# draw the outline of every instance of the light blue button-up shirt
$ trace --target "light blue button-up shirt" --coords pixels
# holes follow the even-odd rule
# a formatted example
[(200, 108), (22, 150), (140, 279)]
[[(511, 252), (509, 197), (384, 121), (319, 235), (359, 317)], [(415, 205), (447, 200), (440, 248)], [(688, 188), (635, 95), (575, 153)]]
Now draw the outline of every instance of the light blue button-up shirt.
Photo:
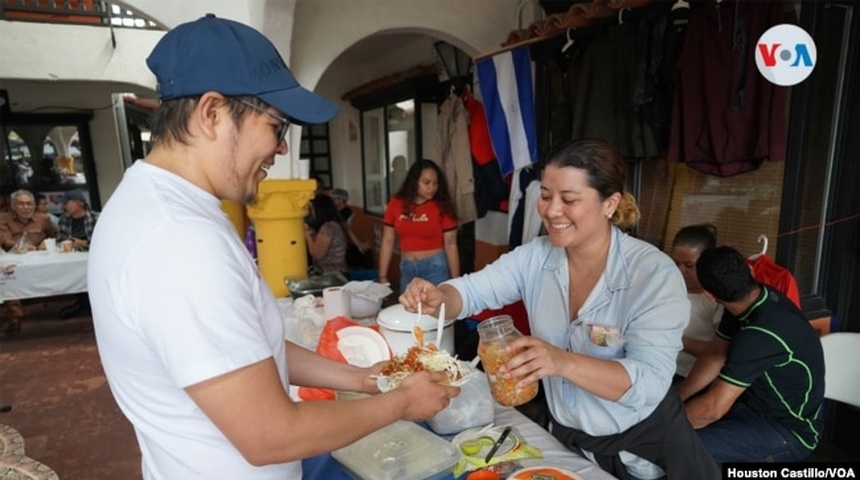
[[(575, 321), (570, 322), (568, 268), (565, 249), (552, 246), (547, 237), (540, 237), (504, 255), (480, 271), (447, 282), (458, 290), (463, 300), (463, 309), (458, 316), (464, 318), (488, 308), (498, 308), (522, 299), (528, 312), (531, 334), (559, 348), (599, 358), (616, 360), (625, 368), (631, 380), (631, 388), (617, 401), (602, 399), (561, 377), (549, 377), (542, 379), (551, 413), (558, 422), (596, 436), (620, 433), (649, 416), (665, 396), (675, 371), (677, 355), (682, 346), (681, 335), (689, 320), (690, 306), (681, 274), (669, 257), (651, 244), (631, 237), (612, 226), (611, 244), (605, 270), (580, 310)], [(620, 338), (609, 340), (607, 346), (594, 345), (589, 338), (592, 324), (609, 329), (617, 328)]]

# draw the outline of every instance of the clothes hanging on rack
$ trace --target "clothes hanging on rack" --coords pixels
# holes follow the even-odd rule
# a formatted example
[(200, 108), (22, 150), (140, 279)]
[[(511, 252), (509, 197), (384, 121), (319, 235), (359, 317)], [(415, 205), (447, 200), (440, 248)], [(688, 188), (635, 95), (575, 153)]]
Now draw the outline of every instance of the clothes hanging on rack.
[(801, 310), (801, 305), (799, 291), (796, 280), (791, 272), (787, 269), (775, 263), (773, 259), (765, 254), (758, 254), (747, 258), (747, 262), (752, 268), (753, 276), (756, 281), (770, 285), (776, 289), (794, 303)]
[(782, 2), (733, 1), (707, 3), (691, 11), (684, 43), (677, 67), (668, 157), (669, 161), (685, 163), (692, 168), (707, 174), (726, 177), (756, 170), (765, 159), (784, 161), (787, 131), (786, 111), (787, 88), (774, 85), (759, 74), (755, 62), (756, 41), (769, 27), (786, 22)]
[(635, 24), (626, 24), (611, 28), (607, 34), (596, 38), (591, 42), (584, 53), (575, 96), (571, 139), (602, 138), (617, 148), (620, 154), (626, 159), (655, 158), (658, 153), (650, 127), (631, 107), (631, 92), (634, 86), (634, 74), (636, 51)]
[(474, 195), (474, 184), (468, 126), (468, 114), (460, 97), (452, 94), (440, 106), (437, 122), (437, 128), (433, 159), (441, 168), (445, 174), (460, 225), (474, 221), (477, 217)]
[(492, 147), (485, 111), (483, 104), (479, 101), (470, 93), (462, 93), (461, 98), (469, 115), (468, 127), (470, 147), (473, 158), (477, 164), (482, 166), (497, 159)]
[(655, 9), (648, 11), (639, 19), (636, 46), (637, 50), (632, 105), (650, 127), (658, 150), (662, 153), (668, 149), (672, 106), (675, 88), (673, 74), (682, 47), (690, 10), (689, 6), (676, 8), (674, 4), (671, 9)]
[(539, 235), (542, 224), (541, 218), (537, 213), (536, 205), (540, 190), (540, 183), (537, 177), (537, 169), (531, 166), (527, 166), (515, 171), (512, 176), (509, 204), (508, 231), (509, 243), (509, 249), (513, 249), (520, 245), (527, 243)]
[(508, 197), (507, 187), (499, 165), (492, 148), (483, 104), (470, 93), (466, 92), (460, 95), (469, 114), (469, 139), (473, 163), (474, 196), (477, 218), (483, 218), (489, 210), (500, 210), (500, 203)]

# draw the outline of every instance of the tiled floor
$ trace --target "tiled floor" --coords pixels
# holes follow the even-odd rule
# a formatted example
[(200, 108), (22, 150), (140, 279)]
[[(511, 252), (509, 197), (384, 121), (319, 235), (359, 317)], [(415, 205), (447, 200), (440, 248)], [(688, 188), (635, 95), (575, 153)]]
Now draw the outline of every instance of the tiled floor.
[(96, 348), (91, 319), (87, 316), (59, 321), (59, 310), (73, 301), (70, 297), (25, 302), (26, 317), (20, 334), (10, 337), (0, 334), (0, 404), (13, 406), (10, 412), (0, 413), (0, 423), (11, 425), (24, 436), (27, 455), (53, 468), (62, 480), (141, 480), (139, 450), (131, 427), (114, 402), (105, 379)]
[[(27, 317), (20, 334), (10, 337), (0, 334), (0, 405), (12, 405), (12, 411), (0, 413), (0, 423), (10, 425), (24, 435), (27, 455), (53, 468), (62, 480), (141, 480), (139, 450), (131, 427), (114, 402), (100, 365), (90, 318), (85, 316), (64, 321), (59, 320), (59, 310), (72, 301), (69, 297), (26, 302)], [(858, 457), (823, 444), (810, 461), (859, 461)]]

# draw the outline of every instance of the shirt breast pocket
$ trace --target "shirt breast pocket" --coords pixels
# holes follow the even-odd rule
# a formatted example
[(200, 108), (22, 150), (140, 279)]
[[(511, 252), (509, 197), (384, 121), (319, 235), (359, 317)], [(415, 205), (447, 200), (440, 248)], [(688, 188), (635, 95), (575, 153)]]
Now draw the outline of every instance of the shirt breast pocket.
[(599, 358), (606, 359), (613, 359), (623, 357), (625, 340), (619, 327), (586, 322), (580, 326), (585, 330), (586, 336), (585, 341), (582, 342), (584, 349), (583, 353)]

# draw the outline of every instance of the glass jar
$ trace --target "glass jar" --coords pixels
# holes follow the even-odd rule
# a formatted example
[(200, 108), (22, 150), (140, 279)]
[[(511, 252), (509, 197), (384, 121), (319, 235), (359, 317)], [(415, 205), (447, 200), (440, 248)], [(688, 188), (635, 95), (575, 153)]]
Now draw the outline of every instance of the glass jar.
[(490, 385), (492, 395), (499, 404), (507, 406), (516, 406), (521, 405), (531, 400), (538, 394), (538, 382), (517, 386), (517, 378), (505, 378), (499, 371), (500, 367), (520, 351), (508, 351), (507, 346), (511, 340), (524, 336), (516, 328), (511, 317), (507, 315), (500, 315), (480, 322), (478, 326), (479, 339), (478, 352)]

